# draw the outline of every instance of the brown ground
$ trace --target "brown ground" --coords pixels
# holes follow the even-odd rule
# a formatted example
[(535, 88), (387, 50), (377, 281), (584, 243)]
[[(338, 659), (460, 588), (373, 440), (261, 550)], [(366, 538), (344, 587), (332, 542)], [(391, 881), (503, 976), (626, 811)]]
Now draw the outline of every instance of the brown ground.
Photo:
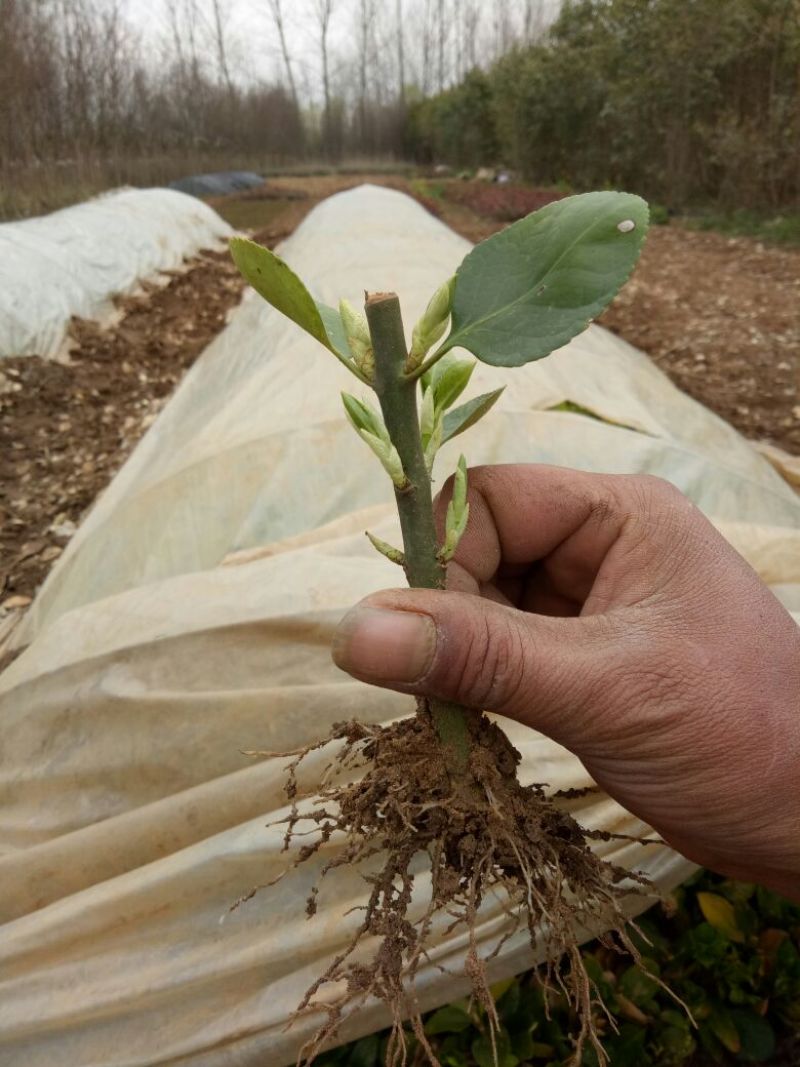
[[(3, 360), (0, 366), (0, 609), (24, 606), (57, 558), (82, 515), (122, 463), (191, 363), (222, 327), (228, 312), (238, 301), (243, 287), (225, 254), (204, 253), (183, 273), (173, 273), (164, 287), (148, 286), (142, 296), (121, 298), (122, 321), (107, 330), (77, 320), (72, 327), (76, 343), (68, 366), (29, 357)], [(800, 455), (800, 251), (765, 246), (753, 240), (693, 232), (676, 225), (653, 228), (634, 278), (600, 321), (650, 354), (680, 387), (712, 408), (752, 439), (764, 439)], [(319, 199), (365, 180), (363, 176), (273, 179), (269, 190), (224, 199), (213, 204), (237, 226), (250, 226), (269, 246), (286, 237)], [(395, 177), (370, 176), (369, 180), (410, 191), (459, 232), (474, 242), (506, 224), (499, 218), (538, 198), (538, 192), (514, 190), (504, 199), (500, 189), (445, 182), (421, 183)]]

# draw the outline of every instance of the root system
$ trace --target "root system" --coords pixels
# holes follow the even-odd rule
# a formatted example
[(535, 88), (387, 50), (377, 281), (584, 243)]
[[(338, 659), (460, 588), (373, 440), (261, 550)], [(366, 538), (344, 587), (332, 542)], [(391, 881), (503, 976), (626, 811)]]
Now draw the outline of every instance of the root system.
[[(538, 785), (521, 786), (516, 776), (520, 757), (501, 730), (482, 715), (471, 722), (471, 755), (467, 772), (457, 777), (447, 770), (439, 740), (425, 702), (420, 702), (417, 716), (384, 726), (368, 726), (354, 721), (336, 724), (329, 739), (293, 755), (286, 789), (293, 806), (286, 822), (285, 844), (288, 851), (301, 832), (308, 842), (308, 821), (317, 825), (311, 842), (300, 845), (293, 867), (305, 862), (335, 835), (345, 834), (345, 844), (323, 868), (321, 878), (336, 868), (364, 863), (368, 894), (361, 923), (349, 943), (307, 991), (295, 1014), (324, 1010), (324, 1025), (301, 1051), (299, 1062), (307, 1065), (335, 1036), (346, 1010), (366, 997), (377, 997), (389, 1007), (393, 1022), (386, 1067), (406, 1064), (405, 1018), (432, 1066), (439, 1062), (424, 1033), (414, 993), (414, 979), (429, 950), (434, 920), (446, 916), (448, 933), (462, 927), (469, 937), (464, 971), (492, 1029), (498, 1025), (485, 967), (508, 939), (525, 923), (532, 947), (547, 960), (544, 984), (566, 996), (579, 1020), (574, 1037), (576, 1064), (587, 1042), (595, 1048), (600, 1064), (607, 1062), (593, 1019), (604, 1007), (583, 965), (578, 942), (588, 931), (607, 931), (617, 945), (639, 958), (627, 932), (621, 901), (633, 892), (653, 892), (646, 879), (596, 857), (587, 840), (610, 835), (586, 831)], [(305, 755), (335, 739), (341, 742), (313, 808), (298, 808), (297, 770)], [(479, 955), (476, 934), (479, 907), (489, 894), (500, 900), (509, 917), (506, 931), (487, 957)], [(427, 855), (431, 876), (431, 891), (421, 915), (418, 902), (412, 910), (412, 894), (421, 852)], [(309, 917), (316, 911), (318, 884), (306, 901)], [(363, 962), (366, 939), (378, 946), (368, 963)], [(358, 780), (342, 782), (343, 771), (364, 770)]]

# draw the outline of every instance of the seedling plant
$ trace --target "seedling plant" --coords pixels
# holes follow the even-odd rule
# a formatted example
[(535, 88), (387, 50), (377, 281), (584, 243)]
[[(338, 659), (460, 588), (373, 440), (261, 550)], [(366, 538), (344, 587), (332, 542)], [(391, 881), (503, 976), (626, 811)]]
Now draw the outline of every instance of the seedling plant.
[[(325, 1021), (300, 1056), (306, 1063), (334, 1040), (345, 1011), (368, 995), (388, 1004), (394, 1023), (386, 1057), (389, 1067), (406, 1063), (405, 1018), (431, 1064), (439, 1064), (421, 1025), (413, 981), (431, 945), (436, 921), (468, 932), (464, 968), (478, 1006), (486, 1013), (490, 1037), (498, 1031), (498, 1020), (476, 934), (479, 908), (489, 894), (502, 900), (510, 922), (490, 956), (524, 923), (533, 948), (551, 962), (546, 978), (568, 1000), (576, 1016), (575, 1063), (589, 1045), (600, 1063), (608, 1062), (591, 1019), (601, 992), (580, 956), (578, 930), (607, 930), (609, 941), (639, 956), (626, 930), (621, 901), (633, 891), (646, 891), (646, 879), (597, 858), (588, 843), (602, 834), (585, 830), (538, 784), (522, 786), (516, 776), (520, 757), (501, 730), (478, 709), (420, 697), (414, 716), (381, 727), (350, 721), (337, 724), (328, 738), (292, 755), (287, 783), (291, 807), (286, 823), (286, 848), (311, 825), (317, 834), (299, 849), (295, 865), (309, 859), (336, 834), (343, 845), (322, 871), (364, 863), (366, 889), (362, 920), (351, 941), (307, 991), (297, 1011), (322, 1010)], [(431, 477), (438, 450), (486, 416), (502, 392), (500, 388), (458, 404), (476, 364), (459, 349), (494, 367), (518, 367), (548, 355), (577, 335), (603, 310), (629, 276), (637, 260), (648, 225), (647, 205), (637, 197), (615, 191), (572, 196), (544, 207), (476, 246), (433, 295), (408, 344), (396, 293), (367, 292), (363, 314), (343, 299), (337, 310), (315, 301), (301, 280), (281, 258), (245, 238), (233, 238), (231, 249), (239, 270), (261, 296), (327, 348), (360, 384), (359, 394), (341, 394), (347, 419), (381, 464), (394, 488), (403, 546), (392, 546), (367, 533), (375, 549), (403, 568), (411, 587), (445, 588), (447, 570), (469, 521), (467, 464), (463, 456), (458, 460), (442, 535), (434, 522)], [(298, 807), (297, 768), (307, 753), (337, 740), (332, 770), (311, 806)], [(421, 911), (411, 896), (421, 853), (430, 872), (431, 890)], [(342, 781), (336, 771), (357, 766), (363, 774), (355, 781)], [(362, 943), (368, 938), (379, 947), (365, 964)], [(309, 916), (316, 910), (317, 886), (308, 899)]]

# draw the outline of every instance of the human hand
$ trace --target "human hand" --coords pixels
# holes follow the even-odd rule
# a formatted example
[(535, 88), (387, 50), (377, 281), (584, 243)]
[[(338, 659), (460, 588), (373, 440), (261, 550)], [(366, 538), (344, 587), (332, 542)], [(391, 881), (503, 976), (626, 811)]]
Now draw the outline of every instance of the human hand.
[[(366, 597), (342, 622), (334, 646), (334, 661), (359, 679), (399, 691), (430, 696), (496, 712), (540, 730), (575, 753), (602, 789), (658, 831), (670, 845), (697, 863), (800, 899), (800, 628), (753, 571), (691, 503), (668, 483), (651, 477), (595, 475), (555, 467), (518, 465), (474, 468), (469, 473), (470, 522), (448, 570), (448, 591), (393, 589)], [(437, 519), (442, 527), (450, 485), (437, 500)]]

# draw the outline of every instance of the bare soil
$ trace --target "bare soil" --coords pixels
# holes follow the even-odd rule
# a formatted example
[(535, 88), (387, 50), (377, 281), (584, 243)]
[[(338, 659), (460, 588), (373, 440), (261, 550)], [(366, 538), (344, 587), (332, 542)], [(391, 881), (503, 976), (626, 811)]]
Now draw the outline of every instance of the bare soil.
[[(113, 477), (192, 363), (224, 325), (229, 311), (239, 303), (245, 285), (226, 252), (205, 251), (190, 262), (185, 271), (171, 272), (160, 280), (166, 284), (144, 284), (141, 294), (117, 298), (122, 320), (106, 330), (87, 320), (74, 319), (69, 330), (74, 343), (67, 365), (31, 356), (0, 360), (0, 608), (23, 608), (67, 543), (87, 508)], [(273, 225), (257, 232), (257, 239), (271, 247), (289, 235), (316, 200), (282, 200)]]
[[(228, 313), (238, 302), (244, 287), (225, 253), (204, 252), (162, 285), (146, 285), (138, 296), (119, 298), (123, 319), (108, 329), (76, 319), (71, 326), (75, 343), (68, 366), (34, 357), (4, 359), (0, 364), (0, 610), (25, 607), (82, 517), (130, 452), (186, 370), (224, 324)], [(646, 352), (677, 384), (753, 439), (767, 440), (792, 453), (800, 454), (800, 251), (767, 246), (752, 239), (694, 232), (677, 225), (653, 228), (633, 279), (600, 321)], [(552, 191), (448, 181), (424, 183), (385, 174), (273, 179), (265, 189), (213, 201), (213, 206), (235, 225), (254, 229), (258, 240), (270, 246), (285, 238), (320, 199), (367, 180), (410, 192), (457, 231), (474, 241), (485, 238), (512, 218), (560, 194)]]

